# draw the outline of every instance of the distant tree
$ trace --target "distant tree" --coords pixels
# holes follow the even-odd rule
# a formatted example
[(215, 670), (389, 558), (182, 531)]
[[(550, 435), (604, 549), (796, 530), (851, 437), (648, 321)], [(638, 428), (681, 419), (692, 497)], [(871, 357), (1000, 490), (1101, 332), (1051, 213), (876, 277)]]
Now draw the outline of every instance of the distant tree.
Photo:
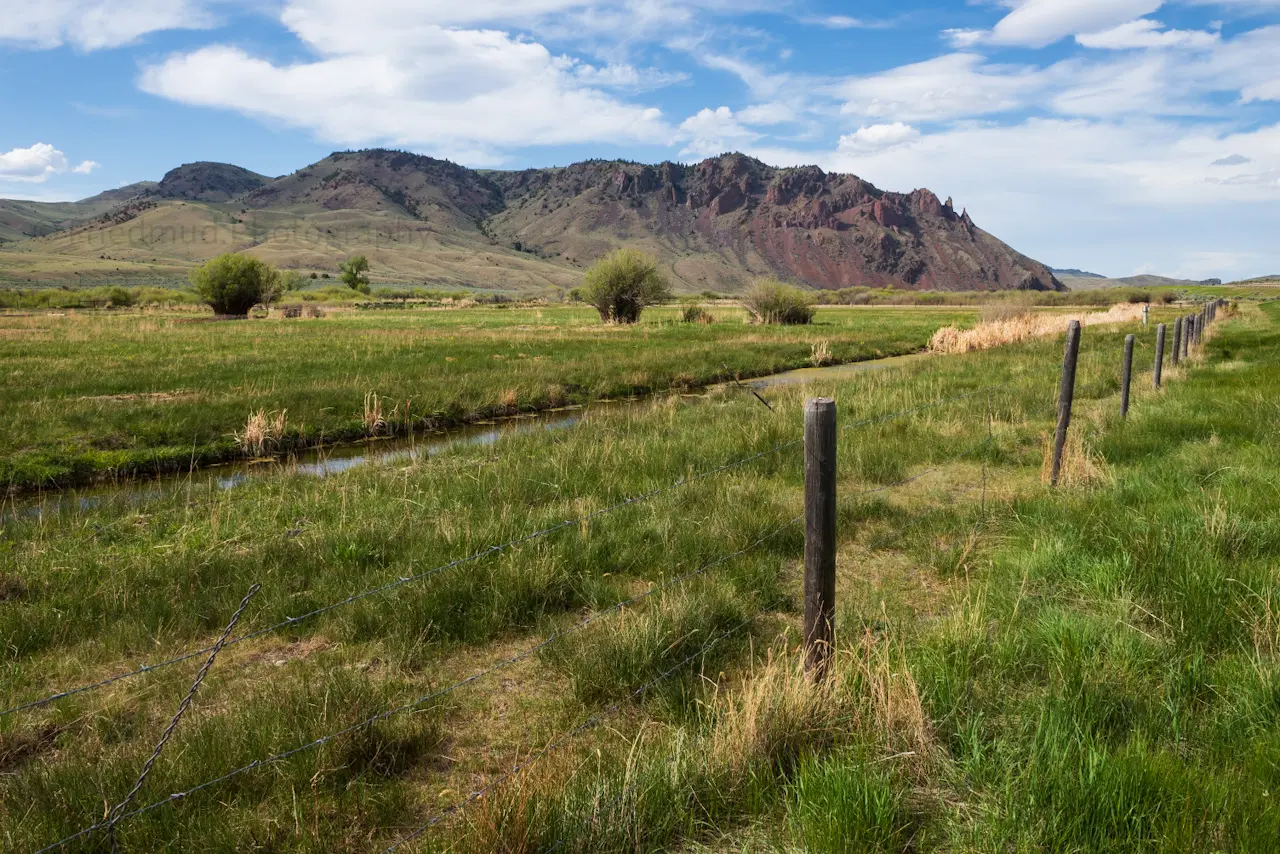
[(306, 286), (306, 280), (299, 271), (281, 271), (280, 278), (279, 289), (281, 293), (288, 293), (303, 290)]
[(616, 251), (597, 262), (586, 274), (582, 295), (582, 299), (596, 308), (604, 322), (636, 323), (644, 308), (671, 298), (671, 291), (654, 258), (634, 249), (624, 248)]
[(135, 304), (135, 300), (133, 295), (126, 288), (117, 286), (110, 289), (108, 295), (110, 306), (116, 308), (122, 308), (129, 307)]
[(310, 279), (314, 280), (318, 279), (318, 275), (317, 272), (313, 271), (310, 274)]
[(229, 253), (216, 257), (191, 273), (190, 279), (196, 294), (213, 308), (216, 314), (232, 317), (245, 317), (256, 304), (269, 305), (281, 295), (280, 273), (264, 262), (246, 255)]
[(342, 263), (340, 278), (350, 288), (366, 295), (370, 294), (369, 278), (366, 274), (370, 267), (365, 255), (353, 255)]

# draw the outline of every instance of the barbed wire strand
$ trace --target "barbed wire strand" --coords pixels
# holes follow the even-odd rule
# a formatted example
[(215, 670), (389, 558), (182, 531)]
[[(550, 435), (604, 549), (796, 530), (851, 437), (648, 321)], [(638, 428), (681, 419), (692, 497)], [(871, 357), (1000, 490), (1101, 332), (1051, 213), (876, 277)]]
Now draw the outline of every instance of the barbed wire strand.
[(197, 674), (186, 695), (181, 702), (151, 754), (144, 764), (140, 774), (132, 788), (121, 802), (110, 810), (108, 829), (112, 851), (116, 850), (115, 829), (120, 817), (144, 785), (152, 769), (181, 720), (193, 701), (195, 696), (227, 641), (252, 599), (261, 589), (261, 584), (255, 583), (250, 588), (214, 646), (208, 658)]
[[(584, 523), (691, 483), (716, 475), (802, 443), (803, 439), (794, 439), (758, 453), (674, 482), (667, 486), (631, 497), (610, 506), (457, 559), (425, 571), (362, 592), (296, 617), (291, 617), (229, 641), (224, 645), (232, 646), (262, 637), (332, 611), (469, 563), (475, 562), (491, 555)], [(94, 691), (128, 679), (147, 674), (197, 658), (212, 651), (212, 647), (203, 647), (156, 663), (141, 666), (136, 669), (0, 710), (0, 718), (47, 705), (77, 695)], [(847, 425), (842, 429), (849, 430), (868, 426), (941, 406), (954, 401), (969, 398), (990, 389), (1004, 389), (1008, 386), (989, 386), (976, 391), (952, 396), (927, 404), (910, 407)]]
[(798, 516), (763, 535), (745, 547), (720, 557), (692, 571), (671, 579), (661, 585), (616, 604), (585, 619), (565, 630), (557, 632), (537, 644), (449, 686), (432, 692), (408, 703), (385, 711), (331, 734), (296, 747), (253, 762), (167, 798), (91, 826), (34, 853), (41, 854), (63, 847), (71, 842), (121, 821), (148, 812), (166, 804), (173, 803), (253, 770), (282, 761), (300, 753), (320, 746), (389, 718), (422, 706), (525, 660), (561, 639), (584, 629), (603, 618), (690, 579), (706, 574), (712, 569), (753, 550), (803, 520), (803, 516)]
[(425, 824), (384, 849), (382, 854), (391, 854), (471, 804), (495, 788), (528, 768), (584, 732), (596, 726), (699, 657), (705, 655), (719, 643), (757, 620), (765, 612), (761, 611), (719, 635), (694, 653), (643, 685), (623, 700), (590, 717), (580, 725), (562, 734), (528, 759), (516, 765), (509, 771), (491, 781), (433, 818)]
[[(465, 556), (425, 571), (354, 594), (346, 598), (295, 617), (289, 617), (276, 623), (228, 641), (224, 646), (234, 646), (284, 629), (332, 611), (484, 558), (551, 535), (567, 528), (579, 526), (600, 517), (684, 486), (713, 476), (800, 444), (802, 438), (779, 444), (761, 452), (676, 481), (666, 486), (630, 497), (609, 506)], [(0, 711), (0, 717), (32, 709), (76, 695), (99, 689), (124, 680), (188, 661), (210, 652), (213, 647), (204, 647), (154, 664), (150, 664), (99, 681), (63, 691)]]

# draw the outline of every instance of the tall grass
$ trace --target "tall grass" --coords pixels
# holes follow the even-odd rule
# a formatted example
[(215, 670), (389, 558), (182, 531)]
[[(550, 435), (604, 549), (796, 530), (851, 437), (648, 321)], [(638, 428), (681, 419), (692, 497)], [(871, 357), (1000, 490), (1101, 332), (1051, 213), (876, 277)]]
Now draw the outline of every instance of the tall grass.
[[(1280, 308), (1220, 325), (1205, 354), (1157, 391), (1140, 375), (1130, 419), (1119, 420), (1117, 367), (1124, 333), (1139, 333), (1137, 365), (1149, 365), (1154, 331), (1097, 325), (1084, 333), (1074, 429), (1107, 476), (1052, 491), (1038, 481), (1044, 439), (1052, 423), (1062, 341), (1054, 337), (771, 393), (772, 411), (728, 390), (692, 406), (675, 399), (645, 410), (594, 412), (576, 430), (517, 436), (396, 467), (360, 469), (325, 481), (269, 476), (230, 494), (194, 488), (179, 501), (67, 507), (55, 515), (7, 519), (0, 542), (0, 575), (14, 593), (0, 605), (4, 696), (16, 701), (207, 641), (253, 580), (264, 584), (246, 620), (252, 629), (795, 439), (805, 396), (836, 394), (845, 424), (993, 384), (1008, 388), (841, 433), (838, 647), (832, 681), (817, 686), (802, 675), (796, 654), (801, 537), (796, 530), (451, 694), (445, 702), (148, 814), (123, 828), (122, 850), (379, 850), (607, 708), (618, 710), (426, 835), (418, 850), (483, 851), (845, 850), (1272, 851), (1280, 826), (1272, 801), (1280, 765), (1276, 492)], [(736, 550), (800, 512), (801, 456), (791, 448), (555, 534), (226, 651), (143, 796), (153, 799), (501, 663), (580, 619)], [(191, 675), (180, 666), (0, 722), (0, 821), (6, 849), (30, 850), (99, 817), (129, 786)], [(679, 668), (663, 688), (632, 698), (637, 685), (698, 652), (719, 627), (758, 611), (755, 627)], [(856, 494), (936, 466), (940, 472), (884, 494)], [(988, 435), (996, 436), (987, 454), (959, 454)], [(987, 506), (980, 512), (985, 455)]]
[(273, 451), (442, 427), (589, 401), (683, 389), (809, 365), (815, 342), (827, 341), (830, 361), (843, 362), (918, 351), (941, 324), (966, 321), (971, 311), (921, 313), (825, 309), (811, 328), (752, 327), (738, 309), (712, 325), (680, 323), (677, 307), (655, 307), (634, 327), (601, 327), (589, 309), (547, 307), (332, 314), (328, 317), (215, 322), (210, 318), (159, 314), (0, 317), (0, 359), (7, 367), (0, 381), (0, 488), (78, 484), (96, 477), (174, 471), (260, 453), (257, 442), (237, 442), (248, 413), (289, 411), (289, 429), (269, 443)]

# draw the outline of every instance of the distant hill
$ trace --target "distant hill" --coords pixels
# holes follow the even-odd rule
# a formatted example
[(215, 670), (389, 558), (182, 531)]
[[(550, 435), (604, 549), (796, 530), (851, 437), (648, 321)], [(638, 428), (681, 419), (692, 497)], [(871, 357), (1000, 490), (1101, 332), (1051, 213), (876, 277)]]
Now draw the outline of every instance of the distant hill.
[(147, 190), (146, 195), (164, 199), (178, 199), (207, 202), (225, 202), (255, 190), (267, 184), (271, 179), (234, 165), (210, 162), (197, 162), (180, 166), (167, 173), (156, 186)]
[(338, 152), (293, 174), (273, 179), (230, 164), (202, 162), (176, 167), (157, 183), (132, 185), (63, 208), (20, 202), (4, 268), (39, 279), (63, 277), (79, 257), (123, 274), (136, 265), (190, 265), (225, 251), (248, 251), (281, 266), (305, 270), (332, 270), (349, 253), (369, 254), (375, 281), (520, 290), (579, 285), (583, 268), (617, 245), (639, 246), (657, 255), (680, 290), (741, 291), (753, 278), (767, 274), (828, 290), (855, 285), (940, 290), (999, 289), (1059, 290), (1065, 286), (1049, 268), (1019, 253), (978, 227), (969, 215), (924, 189), (907, 194), (884, 192), (855, 176), (826, 173), (816, 167), (777, 169), (740, 154), (728, 154), (692, 165), (589, 161), (562, 168), (510, 172), (473, 170), (433, 158), (393, 151)]
[(1221, 281), (1216, 279), (1202, 280), (1185, 280), (1147, 274), (1118, 278), (1107, 278), (1089, 274), (1083, 277), (1060, 271), (1060, 277), (1064, 284), (1072, 290), (1091, 290), (1116, 287), (1147, 288), (1168, 287), (1184, 287), (1206, 285), (1221, 285)]
[(1076, 269), (1064, 269), (1052, 268), (1052, 272), (1056, 275), (1061, 278), (1067, 277), (1081, 279), (1104, 279), (1108, 277), (1099, 274)]

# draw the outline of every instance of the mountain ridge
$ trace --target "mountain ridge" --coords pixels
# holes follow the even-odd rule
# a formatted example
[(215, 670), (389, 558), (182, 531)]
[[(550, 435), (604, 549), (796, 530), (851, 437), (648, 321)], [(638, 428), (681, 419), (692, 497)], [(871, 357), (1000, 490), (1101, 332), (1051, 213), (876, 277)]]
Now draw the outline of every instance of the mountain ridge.
[(45, 218), (9, 250), (135, 263), (195, 263), (220, 251), (246, 250), (286, 267), (330, 270), (343, 255), (374, 246), (374, 273), (382, 280), (502, 288), (505, 275), (519, 287), (568, 286), (581, 277), (581, 269), (614, 247), (633, 244), (657, 255), (680, 289), (740, 291), (755, 277), (772, 275), (826, 290), (854, 286), (947, 290), (1000, 289), (1061, 290), (1066, 288), (1048, 267), (1016, 251), (978, 227), (968, 213), (923, 188), (907, 193), (887, 192), (852, 174), (827, 173), (815, 166), (777, 168), (736, 152), (690, 164), (589, 160), (563, 167), (517, 170), (478, 170), (398, 150), (338, 151), (288, 175), (271, 178), (234, 165), (202, 161), (171, 169), (158, 183), (143, 182), (73, 203), (55, 217), (27, 207), (9, 217)]

